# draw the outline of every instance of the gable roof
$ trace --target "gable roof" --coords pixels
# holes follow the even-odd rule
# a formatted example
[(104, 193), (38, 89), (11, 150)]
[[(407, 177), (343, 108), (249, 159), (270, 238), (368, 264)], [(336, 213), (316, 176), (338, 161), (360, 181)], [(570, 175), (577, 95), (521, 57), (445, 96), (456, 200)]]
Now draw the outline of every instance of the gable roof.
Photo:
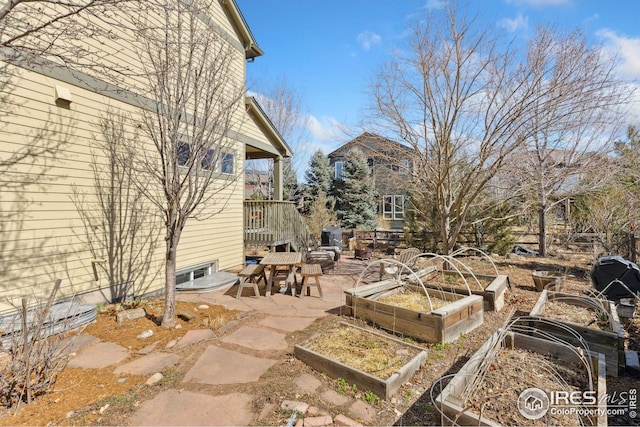
[(247, 59), (252, 59), (259, 56), (262, 56), (264, 53), (258, 45), (235, 0), (221, 0), (223, 5), (236, 29), (240, 38), (244, 45)]
[[(283, 157), (293, 157), (293, 152), (272, 122), (254, 97), (249, 96), (245, 98), (245, 103), (248, 114), (255, 122), (269, 140), (277, 153), (269, 147), (258, 147), (273, 154), (277, 154)], [(263, 157), (252, 157), (255, 158), (265, 158)], [(250, 156), (249, 151), (246, 155)], [(274, 156), (266, 156), (270, 158)]]
[(381, 154), (392, 152), (409, 154), (413, 153), (413, 149), (397, 142), (382, 136), (367, 132), (364, 133), (350, 141), (328, 154), (327, 158), (330, 158), (344, 155), (352, 149), (357, 148), (365, 152), (378, 152)]

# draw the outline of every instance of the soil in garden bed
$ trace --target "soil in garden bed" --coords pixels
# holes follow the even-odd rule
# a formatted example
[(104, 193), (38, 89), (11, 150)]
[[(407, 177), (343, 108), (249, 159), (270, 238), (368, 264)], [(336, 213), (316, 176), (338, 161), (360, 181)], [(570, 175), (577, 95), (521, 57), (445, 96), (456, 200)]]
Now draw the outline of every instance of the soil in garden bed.
[[(468, 286), (471, 290), (478, 291), (482, 290), (491, 284), (492, 280), (478, 278), (478, 280), (471, 276), (466, 277), (463, 279), (459, 274), (449, 273), (435, 272), (428, 275), (422, 279), (425, 284), (433, 287), (440, 286), (444, 287), (465, 288)], [(460, 271), (464, 273), (466, 272), (463, 268), (459, 267)], [(465, 286), (465, 278), (467, 284)], [(479, 286), (478, 282), (480, 283), (481, 287)]]
[(606, 313), (599, 313), (593, 309), (579, 306), (558, 301), (546, 301), (544, 308), (544, 316), (576, 325), (598, 330), (609, 330)]
[[(408, 289), (405, 289), (394, 294), (378, 298), (377, 301), (383, 303), (392, 305), (424, 313), (429, 313), (440, 308), (452, 303), (453, 301), (442, 299), (431, 295), (428, 297), (423, 293), (415, 292)], [(432, 302), (430, 306), (429, 300)]]
[(469, 390), (466, 406), (471, 412), (504, 425), (551, 425), (574, 426), (585, 424), (593, 424), (591, 420), (581, 419), (575, 415), (553, 414), (549, 411), (547, 416), (537, 420), (529, 420), (522, 416), (517, 407), (518, 397), (526, 388), (535, 387), (545, 390), (577, 391), (582, 390), (589, 390), (587, 372), (583, 366), (556, 361), (546, 356), (526, 350), (501, 348), (493, 362), (486, 367), (484, 377), (473, 389)]
[(400, 368), (411, 361), (419, 352), (419, 350), (390, 339), (355, 328), (341, 325), (339, 327), (325, 331), (315, 336), (305, 345), (308, 349), (340, 362), (351, 367), (385, 380), (387, 379)]

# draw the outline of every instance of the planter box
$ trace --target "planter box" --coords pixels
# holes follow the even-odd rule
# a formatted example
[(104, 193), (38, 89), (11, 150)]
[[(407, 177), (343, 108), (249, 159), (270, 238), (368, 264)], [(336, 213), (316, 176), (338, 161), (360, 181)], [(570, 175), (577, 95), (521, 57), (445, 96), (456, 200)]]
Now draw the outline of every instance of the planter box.
[(549, 285), (553, 284), (555, 290), (560, 290), (561, 285), (564, 280), (564, 275), (556, 272), (543, 270), (537, 270), (532, 273), (532, 277), (536, 291), (541, 292)]
[(299, 359), (317, 371), (326, 374), (330, 377), (343, 379), (349, 383), (357, 385), (360, 390), (368, 390), (374, 393), (380, 398), (387, 399), (405, 383), (410, 380), (414, 373), (425, 363), (427, 356), (426, 350), (416, 346), (386, 335), (359, 328), (342, 322), (340, 327), (352, 328), (363, 332), (377, 338), (392, 341), (398, 346), (416, 354), (410, 361), (403, 366), (399, 366), (396, 372), (388, 378), (384, 379), (352, 367), (332, 358), (309, 349), (309, 345), (318, 335), (313, 336), (303, 343), (294, 346), (294, 355)]
[[(504, 340), (499, 342), (500, 336), (497, 331), (464, 365), (435, 399), (435, 404), (444, 416), (440, 423), (444, 425), (451, 425), (451, 421), (455, 420), (455, 425), (478, 426), (499, 426), (500, 424), (468, 409), (463, 395), (468, 385), (474, 381), (478, 375), (482, 364), (495, 346), (500, 345), (510, 348), (524, 349), (541, 354), (548, 355), (562, 363), (571, 363), (579, 361), (577, 356), (564, 345), (514, 332), (507, 332), (504, 336)], [(593, 369), (592, 375), (597, 382), (597, 390), (598, 402), (606, 402), (606, 369), (604, 355), (596, 354), (591, 357)], [(594, 425), (607, 426), (607, 419), (606, 410), (605, 413), (594, 417)], [(526, 382), (526, 388), (535, 387), (535, 382)], [(513, 401), (514, 411), (517, 411), (517, 401)], [(606, 403), (596, 408), (606, 409)]]
[(426, 288), (430, 296), (451, 301), (451, 303), (430, 312), (421, 312), (377, 301), (380, 297), (399, 292), (404, 287), (408, 287), (417, 292), (424, 292), (423, 288), (404, 284), (392, 279), (353, 288), (345, 291), (346, 299), (346, 314), (371, 322), (385, 329), (431, 343), (442, 343), (451, 342), (457, 339), (461, 333), (467, 333), (483, 323), (483, 301), (481, 296), (475, 295), (468, 296), (435, 289)]
[[(508, 275), (500, 275), (496, 276), (490, 275), (474, 274), (480, 280), (491, 281), (483, 290), (474, 289), (474, 285), (478, 286), (471, 274), (462, 272), (469, 284), (473, 295), (478, 295), (482, 297), (484, 306), (484, 311), (494, 311), (498, 312), (504, 307), (506, 290), (510, 287)], [(438, 286), (445, 291), (460, 294), (467, 294), (469, 290), (463, 285), (452, 285), (448, 286)], [(455, 271), (445, 270), (443, 274), (460, 275)], [(430, 287), (436, 287), (431, 285), (427, 281), (423, 280), (425, 286)]]
[(586, 326), (555, 319), (557, 321), (569, 327), (579, 334), (588, 345), (591, 352), (604, 354), (609, 375), (616, 376), (624, 371), (626, 363), (625, 358), (625, 335), (614, 303), (585, 296), (581, 296), (545, 290), (541, 294), (530, 314), (532, 318), (530, 324), (541, 331), (545, 331), (574, 345), (579, 346), (579, 341), (567, 331), (551, 326), (545, 319), (553, 318), (545, 315), (545, 305), (551, 301), (559, 301), (573, 306), (591, 308), (588, 302), (593, 299), (595, 303), (601, 301), (608, 315), (608, 320), (605, 330), (593, 329)]

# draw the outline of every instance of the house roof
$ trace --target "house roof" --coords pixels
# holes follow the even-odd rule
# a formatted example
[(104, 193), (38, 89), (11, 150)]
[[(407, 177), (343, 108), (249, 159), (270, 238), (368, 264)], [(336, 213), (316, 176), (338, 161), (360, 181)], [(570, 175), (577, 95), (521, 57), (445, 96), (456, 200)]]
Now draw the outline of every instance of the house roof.
[(356, 148), (363, 148), (368, 152), (374, 152), (387, 153), (391, 151), (395, 152), (412, 153), (412, 149), (402, 144), (382, 136), (367, 132), (364, 133), (350, 141), (328, 154), (329, 158), (345, 155), (349, 150)]
[(222, 0), (222, 3), (226, 9), (232, 22), (235, 26), (241, 39), (244, 44), (247, 59), (251, 59), (263, 55), (264, 53), (258, 45), (235, 0)]
[[(293, 157), (293, 152), (270, 119), (254, 97), (249, 96), (245, 98), (245, 103), (249, 116), (252, 117), (258, 126), (265, 134), (279, 155), (283, 157)], [(255, 158), (264, 158), (264, 156), (256, 156)], [(248, 157), (249, 155), (249, 151), (247, 151)]]

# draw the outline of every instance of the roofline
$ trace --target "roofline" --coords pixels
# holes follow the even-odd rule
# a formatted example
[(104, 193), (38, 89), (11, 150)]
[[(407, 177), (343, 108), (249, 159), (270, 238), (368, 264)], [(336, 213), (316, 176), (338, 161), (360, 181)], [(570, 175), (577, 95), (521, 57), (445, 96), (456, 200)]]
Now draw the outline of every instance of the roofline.
[(257, 43), (246, 21), (235, 0), (222, 0), (223, 5), (225, 6), (231, 18), (239, 31), (240, 35), (244, 42), (244, 46), (246, 55), (246, 59), (251, 59), (263, 55), (264, 53)]
[(274, 139), (281, 145), (284, 150), (283, 157), (292, 157), (294, 153), (284, 139), (271, 120), (264, 111), (257, 101), (254, 96), (247, 96), (245, 99), (245, 103), (249, 111), (253, 111), (256, 115), (259, 120), (269, 132)]
[(412, 151), (413, 149), (402, 144), (396, 141), (386, 137), (374, 133), (368, 132), (363, 132), (363, 133), (340, 146), (327, 155), (328, 158), (330, 158), (337, 153), (346, 149), (350, 145), (355, 144), (359, 139), (368, 135), (372, 137), (380, 138), (386, 141), (394, 144), (402, 149), (407, 150), (407, 152)]

